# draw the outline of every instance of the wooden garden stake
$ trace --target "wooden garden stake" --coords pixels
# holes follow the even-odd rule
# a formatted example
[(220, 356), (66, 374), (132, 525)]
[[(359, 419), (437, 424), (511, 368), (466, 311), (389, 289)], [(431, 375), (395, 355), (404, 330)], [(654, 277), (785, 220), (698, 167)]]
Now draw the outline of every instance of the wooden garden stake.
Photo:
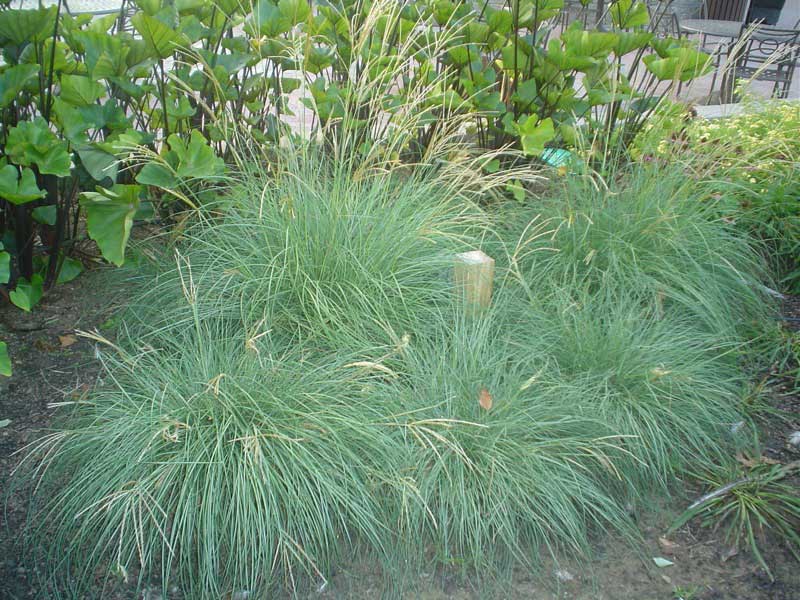
[(471, 251), (455, 255), (454, 276), (455, 285), (462, 291), (467, 311), (472, 314), (476, 314), (489, 307), (492, 295), (495, 261), (490, 257), (481, 251)]

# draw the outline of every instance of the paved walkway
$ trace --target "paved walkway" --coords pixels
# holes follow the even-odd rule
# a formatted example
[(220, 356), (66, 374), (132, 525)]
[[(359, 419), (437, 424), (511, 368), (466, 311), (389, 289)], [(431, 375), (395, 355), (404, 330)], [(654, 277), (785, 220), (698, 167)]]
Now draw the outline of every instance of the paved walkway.
[[(74, 14), (79, 13), (109, 13), (119, 11), (122, 4), (122, 0), (64, 0), (70, 12)], [(14, 0), (10, 3), (12, 8), (16, 8), (20, 6), (23, 8), (37, 8), (40, 3), (39, 0)], [(59, 4), (57, 0), (42, 0), (41, 5), (47, 6)]]

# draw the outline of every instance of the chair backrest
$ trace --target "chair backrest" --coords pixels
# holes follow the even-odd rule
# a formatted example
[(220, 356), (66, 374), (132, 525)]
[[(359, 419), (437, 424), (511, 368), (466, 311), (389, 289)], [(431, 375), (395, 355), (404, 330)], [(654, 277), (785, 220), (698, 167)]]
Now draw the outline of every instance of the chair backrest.
[(680, 25), (679, 20), (677, 15), (671, 7), (674, 0), (648, 0), (647, 6), (650, 17), (650, 30), (660, 36), (681, 37)]
[(132, 0), (122, 0), (117, 18), (114, 27), (114, 33), (125, 32), (134, 33), (134, 28), (131, 19), (137, 12), (137, 8), (136, 3)]
[(708, 19), (746, 22), (750, 10), (751, 0), (704, 0), (704, 5), (703, 16)]
[[(800, 30), (790, 29), (781, 29), (765, 26), (754, 28), (737, 61), (737, 66), (751, 68), (762, 68), (763, 72), (773, 74), (778, 71), (783, 72), (794, 69), (800, 52)], [(744, 26), (743, 33), (747, 30)]]
[(566, 29), (572, 22), (577, 20), (582, 22), (587, 20), (588, 6), (584, 6), (579, 0), (564, 0), (563, 6), (557, 18), (557, 23), (562, 30)]

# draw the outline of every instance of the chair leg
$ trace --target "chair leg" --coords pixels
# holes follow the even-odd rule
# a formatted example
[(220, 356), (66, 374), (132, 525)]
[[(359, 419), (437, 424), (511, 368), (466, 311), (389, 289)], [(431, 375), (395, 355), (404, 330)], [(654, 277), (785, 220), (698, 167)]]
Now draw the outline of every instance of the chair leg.
[(715, 61), (714, 68), (714, 72), (712, 78), (711, 85), (709, 91), (709, 97), (713, 93), (715, 85), (718, 75), (721, 64), (721, 54), (718, 53)]

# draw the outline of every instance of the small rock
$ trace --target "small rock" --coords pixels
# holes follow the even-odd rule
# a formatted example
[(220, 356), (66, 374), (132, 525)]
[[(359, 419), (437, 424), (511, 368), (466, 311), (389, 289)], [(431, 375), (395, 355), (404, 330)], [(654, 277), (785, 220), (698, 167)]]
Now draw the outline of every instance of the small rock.
[(788, 438), (789, 444), (795, 447), (800, 447), (800, 431), (796, 431), (792, 433), (791, 433)]
[(157, 589), (151, 588), (146, 588), (142, 593), (142, 600), (163, 600), (161, 593)]
[(560, 582), (564, 583), (572, 581), (576, 578), (569, 572), (565, 570), (558, 569), (554, 571), (554, 575)]

